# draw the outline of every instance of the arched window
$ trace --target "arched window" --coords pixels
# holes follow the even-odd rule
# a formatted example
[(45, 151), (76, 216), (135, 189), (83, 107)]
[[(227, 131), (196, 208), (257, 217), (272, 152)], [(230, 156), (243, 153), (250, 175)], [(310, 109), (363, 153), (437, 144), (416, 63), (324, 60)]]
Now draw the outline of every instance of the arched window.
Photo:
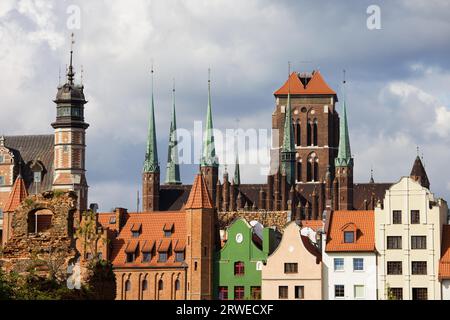
[(313, 144), (314, 146), (318, 146), (318, 123), (317, 119), (314, 119), (313, 126), (312, 124), (313, 132), (312, 134), (313, 138)]
[(297, 181), (300, 181), (298, 182), (302, 181), (302, 164), (301, 160), (297, 162)]
[(126, 292), (131, 291), (131, 282), (130, 280), (126, 280), (125, 285), (125, 290)]
[(143, 280), (142, 283), (142, 291), (146, 291), (148, 287), (148, 282), (147, 280)]
[(299, 119), (296, 124), (296, 144), (297, 146), (301, 146), (301, 125)]
[(310, 121), (308, 121), (307, 126), (307, 146), (310, 146), (312, 141), (312, 136), (311, 138), (312, 132), (312, 122)]
[(158, 290), (163, 290), (163, 281), (161, 278), (158, 282)]
[(245, 267), (244, 262), (240, 261), (236, 262), (235, 261), (234, 268), (234, 274), (238, 276), (241, 276), (245, 274)]
[(318, 159), (316, 153), (315, 154), (314, 152), (310, 154), (307, 161), (307, 181), (309, 182), (313, 181), (317, 181), (319, 180), (318, 169)]
[(178, 278), (175, 282), (175, 290), (177, 290), (177, 291), (181, 289), (181, 284), (179, 279)]

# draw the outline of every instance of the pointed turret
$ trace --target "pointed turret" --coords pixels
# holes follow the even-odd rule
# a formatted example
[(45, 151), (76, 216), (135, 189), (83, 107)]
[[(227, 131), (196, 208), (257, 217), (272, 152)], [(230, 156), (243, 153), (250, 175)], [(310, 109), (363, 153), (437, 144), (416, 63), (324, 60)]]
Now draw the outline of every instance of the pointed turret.
[(197, 174), (194, 181), (190, 194), (185, 206), (185, 210), (192, 209), (212, 209), (213, 207), (211, 199), (209, 195), (206, 183), (202, 175), (201, 174)]
[(417, 156), (414, 162), (410, 175), (410, 177), (416, 181), (424, 187), (428, 189), (430, 188), (430, 183), (426, 172), (422, 162), (419, 156)]
[[(216, 186), (218, 178), (218, 169), (219, 163), (215, 151), (215, 147), (213, 129), (212, 113), (211, 96), (211, 81), (209, 75), (208, 80), (208, 101), (207, 110), (206, 125), (204, 135), (203, 151), (203, 155), (201, 161), (201, 171), (205, 179), (211, 199), (216, 199)], [(210, 76), (210, 70), (208, 70), (209, 74)]]
[(180, 171), (178, 158), (178, 154), (177, 143), (178, 145), (176, 130), (176, 120), (175, 97), (175, 83), (172, 92), (172, 115), (170, 127), (169, 137), (168, 152), (168, 156), (166, 174), (166, 184), (177, 184), (175, 185), (181, 184), (180, 175)]
[(338, 155), (335, 161), (335, 166), (349, 166), (353, 167), (353, 159), (351, 156), (351, 152), (349, 135), (347, 117), (345, 97), (344, 96), (343, 103), (342, 114), (340, 120), (340, 130)]
[(150, 108), (148, 125), (148, 129), (146, 151), (143, 169), (143, 184), (142, 201), (143, 211), (159, 211), (159, 198), (160, 176), (160, 169), (158, 159), (156, 136), (156, 131), (154, 109), (154, 101), (153, 78), (154, 71), (152, 66), (151, 74), (152, 76), (152, 87)]

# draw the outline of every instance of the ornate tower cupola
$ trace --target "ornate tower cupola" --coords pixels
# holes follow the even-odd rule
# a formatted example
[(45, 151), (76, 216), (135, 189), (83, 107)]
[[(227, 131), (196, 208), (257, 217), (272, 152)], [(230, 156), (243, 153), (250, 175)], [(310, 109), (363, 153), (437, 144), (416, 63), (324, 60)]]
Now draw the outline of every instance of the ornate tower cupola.
[(78, 202), (80, 210), (86, 210), (87, 206), (88, 188), (86, 177), (85, 162), (85, 151), (86, 147), (85, 138), (85, 132), (89, 125), (84, 120), (84, 106), (87, 102), (84, 93), (84, 86), (81, 84), (75, 84), (74, 80), (75, 74), (73, 64), (73, 33), (72, 36), (72, 47), (70, 53), (70, 63), (68, 69), (66, 83), (58, 87), (58, 92), (54, 101), (57, 106), (57, 110), (56, 121), (51, 124), (55, 131), (54, 156), (54, 172), (53, 189), (72, 190), (76, 192), (79, 198)]
[(152, 77), (152, 90), (148, 128), (147, 144), (142, 176), (143, 182), (143, 190), (142, 195), (143, 211), (159, 211), (159, 200), (160, 178), (160, 169), (158, 161), (155, 120), (154, 109), (153, 75), (154, 74), (153, 67), (151, 71)]
[[(353, 207), (353, 165), (354, 163), (351, 154), (348, 126), (346, 110), (345, 91), (344, 92), (342, 114), (340, 120), (340, 130), (338, 155), (335, 160), (335, 171), (339, 189), (338, 194), (338, 206), (339, 210), (351, 210)], [(345, 79), (343, 83), (345, 84)]]
[(296, 160), (295, 155), (296, 155), (294, 139), (292, 120), (291, 102), (290, 93), (290, 78), (289, 81), (289, 86), (287, 100), (286, 110), (285, 115), (283, 135), (283, 141), (281, 153), (282, 172), (285, 172), (286, 176), (286, 181), (290, 186), (294, 185), (295, 181), (295, 164)]
[(209, 75), (208, 80), (208, 103), (207, 108), (206, 127), (204, 132), (203, 153), (201, 164), (201, 172), (205, 180), (211, 199), (216, 199), (216, 188), (218, 176), (218, 170), (219, 164), (218, 159), (215, 152), (215, 146), (213, 130), (212, 114), (211, 101), (211, 89), (210, 70), (208, 70)]
[(177, 185), (181, 184), (180, 175), (177, 144), (178, 143), (176, 129), (176, 122), (175, 99), (175, 82), (174, 84), (172, 94), (172, 115), (170, 127), (169, 137), (168, 152), (168, 156), (166, 174), (166, 179), (165, 184), (173, 184)]

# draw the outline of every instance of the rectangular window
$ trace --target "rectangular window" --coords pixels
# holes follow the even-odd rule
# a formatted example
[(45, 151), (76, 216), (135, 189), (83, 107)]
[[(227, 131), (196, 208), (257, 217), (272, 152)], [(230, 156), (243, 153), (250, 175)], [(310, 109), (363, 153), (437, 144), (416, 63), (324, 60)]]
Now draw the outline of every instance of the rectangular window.
[(411, 249), (426, 249), (426, 236), (412, 236), (411, 239)]
[(3, 211), (0, 207), (0, 218), (3, 219)]
[(244, 286), (235, 286), (234, 289), (234, 299), (237, 300), (243, 300), (244, 298)]
[(418, 210), (411, 210), (411, 224), (419, 224), (420, 222), (420, 211)]
[(5, 177), (4, 176), (0, 176), (0, 186), (5, 185)]
[(345, 231), (344, 234), (344, 242), (347, 243), (354, 243), (355, 238), (354, 235), (355, 233), (352, 231)]
[(427, 288), (414, 288), (412, 289), (413, 293), (413, 300), (428, 300)]
[(344, 298), (345, 296), (345, 289), (344, 285), (335, 285), (335, 298)]
[(342, 258), (334, 258), (334, 271), (343, 271), (344, 269), (344, 259)]
[(159, 254), (159, 258), (158, 262), (167, 262), (168, 255), (167, 252), (160, 252)]
[(354, 285), (354, 298), (359, 299), (360, 299), (364, 298), (365, 294), (365, 290), (364, 285)]
[(3, 163), (4, 161), (4, 156), (2, 155), (0, 155), (0, 163)]
[(287, 273), (298, 273), (298, 264), (296, 263), (285, 263), (284, 266), (284, 272)]
[(168, 231), (164, 231), (164, 236), (167, 237), (171, 237), (172, 233), (170, 230)]
[(254, 300), (260, 300), (261, 298), (261, 287), (259, 286), (252, 286), (251, 289), (251, 298)]
[(402, 262), (400, 261), (391, 261), (387, 262), (387, 274), (390, 275), (401, 275), (402, 273)]
[(244, 262), (240, 261), (239, 262), (235, 262), (234, 267), (234, 274), (237, 276), (243, 276), (245, 273), (245, 267)]
[(387, 239), (387, 249), (402, 249), (402, 237), (400, 236), (388, 236)]
[(116, 217), (115, 216), (111, 216), (109, 222), (111, 224), (115, 224), (116, 222)]
[(279, 299), (288, 299), (288, 286), (279, 286)]
[(353, 270), (356, 271), (363, 271), (364, 269), (364, 259), (362, 258), (354, 258), (353, 261)]
[(402, 222), (402, 211), (400, 210), (394, 210), (393, 213), (393, 220), (392, 218), (393, 224), (401, 224)]
[(403, 300), (403, 288), (390, 288), (389, 292), (389, 296), (388, 299), (391, 300)]
[(35, 183), (40, 183), (41, 181), (41, 172), (39, 171), (35, 171), (37, 172), (33, 172), (33, 179)]
[(295, 299), (304, 299), (304, 286), (295, 286)]
[(412, 264), (412, 275), (426, 275), (427, 273), (427, 262), (425, 261), (413, 261)]
[(143, 255), (142, 261), (145, 262), (150, 262), (151, 258), (151, 253), (147, 252), (144, 252)]
[(176, 252), (175, 259), (176, 262), (183, 262), (185, 258), (184, 252)]
[(130, 263), (134, 262), (135, 258), (135, 254), (133, 253), (127, 253), (126, 258), (127, 263)]
[(220, 286), (219, 289), (219, 300), (228, 300), (228, 287), (226, 286)]
[(140, 232), (138, 231), (133, 231), (132, 234), (133, 239), (134, 238), (138, 238), (140, 234)]

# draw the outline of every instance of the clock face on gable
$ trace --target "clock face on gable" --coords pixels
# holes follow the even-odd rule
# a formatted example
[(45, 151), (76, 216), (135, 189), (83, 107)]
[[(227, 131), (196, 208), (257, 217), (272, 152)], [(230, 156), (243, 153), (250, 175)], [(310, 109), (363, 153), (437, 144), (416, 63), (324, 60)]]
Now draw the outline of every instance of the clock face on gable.
[(240, 242), (241, 244), (243, 240), (243, 236), (242, 233), (238, 233), (237, 235), (236, 233), (236, 239), (235, 237), (236, 242), (240, 244)]

